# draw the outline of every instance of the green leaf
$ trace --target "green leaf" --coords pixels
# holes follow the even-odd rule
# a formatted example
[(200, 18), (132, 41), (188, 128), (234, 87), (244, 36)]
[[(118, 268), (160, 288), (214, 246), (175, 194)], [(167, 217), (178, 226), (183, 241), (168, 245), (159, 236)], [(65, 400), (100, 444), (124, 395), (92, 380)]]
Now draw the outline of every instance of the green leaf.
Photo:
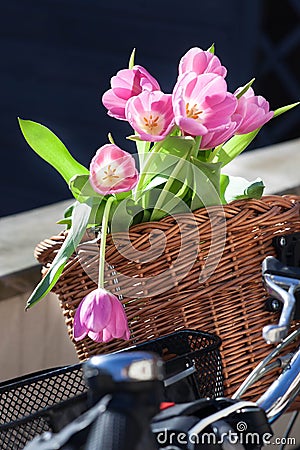
[(206, 50), (209, 52), (213, 54), (215, 53), (215, 44), (214, 43)]
[(130, 135), (132, 136), (127, 136), (127, 139), (135, 142), (139, 157), (140, 168), (142, 168), (144, 164), (144, 162), (146, 155), (149, 151), (150, 150), (151, 142), (147, 141), (143, 141), (138, 135)]
[(211, 162), (209, 158), (210, 158), (212, 152), (209, 148), (209, 150), (199, 150), (198, 154), (196, 155), (196, 159), (199, 161), (206, 163), (207, 162)]
[(66, 225), (67, 226), (66, 229), (68, 229), (71, 227), (72, 223), (72, 216), (73, 210), (76, 204), (76, 202), (74, 202), (65, 209), (63, 218), (61, 219), (56, 222), (58, 224)]
[(144, 185), (144, 189), (136, 196), (136, 203), (140, 205), (144, 210), (151, 209), (157, 201), (161, 191), (167, 181), (168, 177), (162, 176), (156, 176), (146, 185)]
[(139, 212), (142, 211), (141, 207), (135, 204), (135, 203), (132, 199), (126, 198), (121, 201), (117, 204), (115, 204), (112, 213), (111, 211), (111, 216), (110, 220), (111, 224), (111, 232), (114, 233), (122, 231), (127, 231), (132, 224), (134, 216)]
[(113, 194), (117, 201), (120, 201), (131, 196), (132, 195), (132, 191), (130, 190), (128, 191), (121, 192), (119, 193)]
[(225, 198), (225, 193), (230, 181), (230, 177), (224, 174), (221, 174), (220, 177), (220, 196), (222, 204), (226, 204), (227, 202)]
[(111, 144), (115, 145), (115, 142), (111, 133), (108, 133), (108, 139)]
[(176, 157), (181, 158), (186, 157), (187, 155), (195, 145), (195, 139), (189, 136), (169, 136), (163, 140), (165, 141), (160, 142), (161, 146), (159, 151), (164, 154), (169, 154)]
[(66, 263), (77, 247), (81, 240), (85, 232), (89, 219), (91, 208), (90, 204), (81, 203), (77, 203), (73, 210), (72, 219), (72, 225), (63, 244), (54, 259), (48, 271), (45, 276), (40, 282), (35, 289), (28, 300), (26, 306), (26, 310), (31, 307), (43, 298), (49, 293), (59, 278), (63, 270)]
[(169, 191), (168, 191), (165, 196), (163, 205), (162, 209), (155, 209), (155, 211), (152, 211), (151, 217), (151, 221), (156, 221), (160, 220), (165, 216), (187, 212), (187, 206), (181, 199), (176, 196), (175, 196)]
[(274, 115), (273, 118), (277, 117), (282, 114), (286, 112), (299, 105), (300, 103), (300, 102), (298, 102), (285, 106), (279, 108), (274, 111)]
[(132, 51), (132, 52), (130, 56), (128, 67), (130, 69), (132, 69), (135, 64), (135, 55), (136, 51), (135, 47)]
[(221, 204), (220, 195), (220, 177), (221, 163), (210, 163), (201, 161), (196, 158), (192, 157), (191, 160), (194, 166), (194, 172), (193, 176), (194, 178), (193, 191), (191, 205), (192, 210), (198, 209), (202, 207), (206, 207)]
[(242, 87), (240, 92), (236, 95), (237, 100), (238, 99), (243, 96), (252, 85), (255, 80), (255, 78), (254, 78), (250, 80), (247, 84)]
[(239, 177), (235, 177), (222, 174), (220, 182), (220, 193), (223, 203), (229, 203), (234, 200), (246, 199), (251, 198), (260, 199), (263, 193), (265, 187), (263, 181), (259, 178), (253, 181), (249, 181), (243, 178)]
[(143, 193), (145, 193), (150, 190), (157, 188), (159, 186), (163, 186), (166, 182), (168, 178), (166, 177), (168, 176), (163, 176), (157, 175), (159, 176), (156, 176), (147, 184), (143, 190)]
[(145, 159), (147, 158), (147, 153), (149, 152), (151, 143), (148, 141), (136, 141), (136, 147), (138, 152), (139, 162), (139, 167), (140, 171), (143, 170), (143, 167), (145, 163)]
[(145, 222), (149, 222), (151, 217), (151, 211), (147, 210), (145, 210), (143, 211), (143, 215), (141, 219), (142, 220), (137, 221), (138, 217), (138, 215), (137, 214), (135, 218), (134, 219), (133, 224)]
[(76, 206), (76, 202), (73, 203), (66, 208), (64, 212), (64, 218), (70, 218), (72, 216), (74, 207)]
[[(191, 177), (186, 174), (185, 182), (178, 180), (174, 180), (169, 189), (165, 194), (163, 205), (163, 210), (155, 210), (155, 220), (159, 220), (167, 215), (171, 215), (176, 214), (190, 212), (189, 201), (187, 203), (186, 199), (190, 190)], [(189, 167), (192, 164), (188, 164)], [(155, 203), (157, 203), (158, 197)], [(152, 195), (153, 191), (150, 192)]]
[(69, 229), (70, 229), (71, 225), (72, 225), (72, 221), (71, 218), (63, 218), (59, 220), (55, 223), (62, 225), (66, 225), (66, 228)]
[(89, 175), (76, 175), (71, 178), (71, 179), (69, 183), (69, 187), (72, 193), (77, 200), (81, 202), (86, 202), (87, 198), (92, 197), (103, 198), (103, 196), (95, 191), (92, 187), (89, 181)]
[(253, 182), (245, 189), (244, 193), (246, 197), (246, 198), (250, 198), (259, 199), (262, 197), (265, 186), (262, 180), (261, 179), (257, 179), (257, 180)]
[(19, 119), (18, 119), (20, 127), (25, 139), (31, 148), (43, 159), (56, 169), (68, 184), (73, 176), (79, 174), (87, 174), (89, 173), (88, 169), (76, 161), (71, 155), (65, 146), (55, 134), (46, 127), (38, 123), (28, 120)]
[(179, 127), (178, 126), (174, 126), (169, 134), (171, 136), (182, 136), (182, 133)]
[(102, 223), (103, 215), (107, 199), (105, 198), (104, 198), (100, 201), (99, 202), (97, 198), (94, 198), (94, 199), (90, 216), (89, 221), (89, 226), (98, 226)]
[(168, 176), (171, 174), (174, 168), (182, 158), (186, 158), (193, 148), (195, 144), (195, 139), (189, 137), (170, 136), (162, 141), (156, 143), (146, 155), (142, 162), (142, 167), (138, 184), (135, 190), (135, 196), (137, 200), (141, 193), (152, 179), (157, 175)]
[(213, 162), (220, 162), (223, 167), (230, 162), (248, 147), (249, 145), (254, 139), (260, 130), (260, 127), (258, 129), (246, 134), (242, 135), (235, 135), (220, 148), (213, 160)]
[(139, 135), (130, 135), (125, 138), (132, 141), (140, 141), (144, 142)]

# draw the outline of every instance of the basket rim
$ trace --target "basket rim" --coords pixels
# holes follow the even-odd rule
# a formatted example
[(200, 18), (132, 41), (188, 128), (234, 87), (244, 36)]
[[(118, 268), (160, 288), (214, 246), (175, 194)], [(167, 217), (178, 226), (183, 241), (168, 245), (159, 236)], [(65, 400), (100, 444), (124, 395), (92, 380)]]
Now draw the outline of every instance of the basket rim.
[[(185, 335), (197, 336), (205, 338), (214, 342), (209, 342), (208, 345), (202, 348), (184, 353), (173, 358), (174, 360), (178, 357), (182, 357), (193, 354), (198, 353), (207, 352), (219, 349), (222, 344), (222, 340), (217, 334), (211, 333), (206, 332), (201, 330), (194, 330), (186, 328), (185, 329), (179, 330), (169, 334), (145, 341), (145, 342), (128, 347), (125, 351), (131, 351), (136, 348), (138, 349), (140, 346), (149, 345), (156, 343), (158, 344), (164, 340), (171, 338), (175, 336), (179, 336), (180, 334)], [(121, 350), (122, 353), (124, 350)]]
[[(207, 216), (211, 213), (224, 212), (227, 221), (228, 220), (236, 215), (239, 209), (243, 210), (247, 205), (255, 207), (258, 210), (267, 206), (271, 208), (277, 204), (275, 203), (281, 203), (281, 207), (286, 200), (287, 203), (285, 208), (290, 209), (297, 207), (300, 212), (300, 196), (294, 194), (290, 195), (267, 195), (263, 196), (259, 199), (246, 199), (236, 200), (224, 205), (210, 206), (206, 208), (200, 208), (188, 214), (193, 214), (193, 216), (199, 217), (203, 216), (203, 221), (207, 220)], [(65, 229), (60, 232), (44, 239), (37, 244), (34, 251), (34, 255), (37, 261), (41, 264), (47, 263), (47, 258), (43, 257), (56, 248), (59, 249), (69, 231)], [(146, 222), (135, 224), (129, 227), (129, 234), (134, 234), (135, 231), (145, 230), (148, 233), (150, 228), (155, 228), (159, 224), (162, 226), (168, 226), (170, 221), (182, 217), (187, 217), (187, 213), (183, 214), (176, 214), (167, 216), (158, 221)], [(82, 239), (81, 244), (86, 243), (90, 240), (95, 238), (95, 231), (98, 227), (87, 229)], [(117, 232), (112, 235), (108, 233), (107, 238), (106, 248), (115, 247), (113, 241), (113, 237), (123, 236), (124, 232)], [(290, 203), (289, 208), (288, 207), (288, 202)]]

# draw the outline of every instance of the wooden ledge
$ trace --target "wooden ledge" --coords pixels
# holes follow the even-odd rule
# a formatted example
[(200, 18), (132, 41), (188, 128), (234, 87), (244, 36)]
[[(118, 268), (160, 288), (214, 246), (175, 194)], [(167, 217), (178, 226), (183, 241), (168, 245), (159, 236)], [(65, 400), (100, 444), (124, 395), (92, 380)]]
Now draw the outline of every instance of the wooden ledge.
[(34, 249), (37, 243), (46, 238), (59, 232), (64, 229), (64, 226), (55, 223), (63, 217), (64, 210), (75, 200), (70, 200), (57, 203), (18, 214), (5, 217), (0, 219), (0, 279), (14, 273), (19, 273), (32, 267), (37, 266), (37, 262), (33, 255)]
[(258, 177), (262, 178), (265, 185), (265, 194), (276, 194), (293, 191), (300, 186), (300, 177), (299, 173), (300, 163), (300, 139), (296, 139), (290, 141), (243, 153), (224, 168), (224, 172), (229, 175), (242, 177), (252, 181)]

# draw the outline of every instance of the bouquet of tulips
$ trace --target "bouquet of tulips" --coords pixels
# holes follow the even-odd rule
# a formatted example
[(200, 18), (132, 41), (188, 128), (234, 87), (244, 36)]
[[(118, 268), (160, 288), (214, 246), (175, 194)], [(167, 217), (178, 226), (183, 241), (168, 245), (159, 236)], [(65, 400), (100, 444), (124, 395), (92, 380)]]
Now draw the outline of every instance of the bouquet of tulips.
[(87, 335), (95, 341), (106, 342), (114, 338), (129, 339), (130, 334), (124, 308), (117, 297), (105, 289), (104, 273), (106, 236), (108, 232), (112, 233), (128, 229), (133, 224), (150, 221), (156, 221), (168, 215), (192, 212), (203, 207), (225, 204), (235, 199), (260, 198), (265, 188), (261, 179), (251, 181), (226, 175), (222, 169), (246, 148), (269, 120), (291, 109), (295, 104), (271, 111), (267, 100), (253, 92), (253, 80), (233, 93), (228, 92), (226, 80), (227, 71), (215, 54), (213, 46), (206, 51), (199, 48), (192, 48), (181, 58), (178, 69), (178, 76), (171, 94), (162, 92), (158, 82), (144, 67), (134, 64), (135, 53), (131, 55), (128, 69), (120, 70), (111, 80), (111, 89), (104, 93), (102, 100), (110, 116), (128, 122), (133, 130), (133, 134), (127, 138), (136, 142), (137, 155), (128, 153), (115, 142), (112, 135), (108, 135), (108, 143), (99, 148), (92, 160), (88, 169), (74, 159), (61, 141), (44, 126), (28, 120), (19, 120), (22, 132), (28, 144), (63, 176), (76, 200), (66, 211), (60, 223), (65, 224), (68, 230), (65, 240), (48, 271), (28, 300), (27, 308), (31, 307), (51, 290), (61, 274), (68, 259), (76, 249), (88, 227), (96, 227), (99, 231), (100, 250), (98, 288), (84, 297), (77, 310), (74, 320), (74, 338), (78, 341)]

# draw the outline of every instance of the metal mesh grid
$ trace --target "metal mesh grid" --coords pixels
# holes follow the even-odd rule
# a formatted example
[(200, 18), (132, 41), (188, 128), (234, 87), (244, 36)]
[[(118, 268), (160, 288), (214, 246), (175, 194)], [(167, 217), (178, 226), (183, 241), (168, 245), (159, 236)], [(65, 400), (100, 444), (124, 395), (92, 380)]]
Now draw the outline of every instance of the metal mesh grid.
[[(196, 372), (188, 377), (187, 381), (192, 389), (194, 399), (209, 397), (214, 398), (224, 395), (221, 355), (219, 349), (221, 342), (220, 338), (216, 335), (199, 331), (186, 330), (182, 330), (154, 340), (136, 346), (131, 350), (139, 350), (152, 351), (159, 354), (166, 362), (166, 368), (168, 371), (168, 363), (174, 366), (176, 362), (184, 362), (187, 368), (194, 364)], [(184, 398), (180, 401), (187, 401)]]
[(81, 364), (58, 369), (53, 369), (19, 378), (7, 384), (3, 383), (0, 386), (0, 406), (1, 410), (0, 423), (0, 434), (1, 450), (17, 450), (21, 449), (35, 436), (45, 431), (53, 430), (51, 419), (51, 408), (68, 400), (75, 398), (87, 390), (83, 377)]
[[(40, 372), (16, 379), (10, 382), (0, 384), (0, 436), (1, 450), (20, 450), (37, 435), (47, 431), (58, 431), (57, 422), (60, 428), (65, 425), (61, 421), (61, 412), (70, 408), (74, 419), (83, 411), (77, 410), (76, 402), (88, 390), (83, 377), (82, 364)], [(184, 381), (175, 385), (175, 393), (180, 392), (181, 401), (187, 401), (184, 383), (188, 385), (192, 396), (189, 400), (205, 397), (214, 398), (223, 395), (223, 384), (221, 358), (219, 350), (220, 339), (214, 335), (197, 331), (183, 330), (161, 338), (127, 349), (127, 351), (136, 350), (142, 350), (156, 352), (166, 361), (166, 370), (176, 367), (177, 361), (182, 366), (189, 367), (193, 366), (197, 370)]]

